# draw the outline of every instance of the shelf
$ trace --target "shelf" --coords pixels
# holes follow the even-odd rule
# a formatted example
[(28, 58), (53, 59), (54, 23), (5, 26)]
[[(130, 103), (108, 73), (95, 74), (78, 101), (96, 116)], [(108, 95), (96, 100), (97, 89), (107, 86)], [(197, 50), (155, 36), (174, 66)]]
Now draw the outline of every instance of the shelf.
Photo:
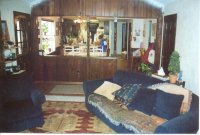
[(15, 60), (17, 59), (13, 60), (7, 60), (3, 63), (7, 64), (11, 63), (18, 60)]
[(21, 70), (17, 72), (13, 72), (12, 74), (19, 74), (25, 72), (25, 70)]
[(163, 81), (168, 81), (169, 79), (169, 77), (167, 76), (160, 76), (156, 74), (152, 74), (152, 77), (156, 78)]
[(13, 47), (5, 48), (4, 46), (4, 50), (5, 50), (17, 49), (19, 47), (15, 46)]

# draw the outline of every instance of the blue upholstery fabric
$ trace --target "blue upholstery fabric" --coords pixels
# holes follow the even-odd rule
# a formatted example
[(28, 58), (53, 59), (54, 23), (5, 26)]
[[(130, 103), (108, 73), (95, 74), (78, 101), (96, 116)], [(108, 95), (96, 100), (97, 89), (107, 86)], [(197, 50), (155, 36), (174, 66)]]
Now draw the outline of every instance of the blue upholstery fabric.
[(133, 100), (138, 90), (140, 89), (141, 85), (139, 84), (125, 84), (121, 89), (114, 92), (113, 94), (114, 94), (116, 99), (122, 103), (122, 104), (127, 105)]
[[(199, 127), (199, 97), (193, 93), (192, 97), (192, 101), (191, 106), (189, 112), (171, 119), (157, 127), (157, 128), (154, 133), (195, 133), (198, 131)], [(86, 106), (90, 112), (91, 112), (95, 115), (110, 127), (118, 133), (134, 133), (122, 125), (117, 126), (113, 124), (97, 109), (93, 106), (88, 103), (88, 99), (87, 99), (90, 94), (106, 80), (102, 79), (103, 80), (86, 81), (83, 83), (83, 87), (85, 95), (85, 102)], [(121, 86), (126, 83), (131, 83), (133, 82), (128, 79), (137, 80), (136, 77), (141, 78), (139, 79), (143, 78), (143, 86), (147, 86), (158, 83), (163, 82), (153, 78), (149, 77), (146, 78), (143, 74), (142, 77), (138, 77), (141, 76), (138, 74), (126, 71), (117, 71), (114, 75), (112, 79), (109, 79), (110, 82), (121, 84)]]
[(155, 103), (156, 92), (157, 91), (146, 88), (141, 88), (137, 93), (135, 97), (131, 103), (127, 106), (129, 110), (138, 110), (146, 114), (151, 115), (153, 110), (154, 103)]
[(121, 86), (123, 86), (125, 84), (142, 84), (142, 86), (147, 87), (147, 86), (152, 85), (158, 83), (162, 83), (164, 82), (158, 79), (154, 78), (153, 78), (144, 74), (135, 72), (120, 71), (120, 70), (116, 72), (113, 76), (113, 82), (119, 84)]
[(27, 89), (31, 89), (34, 88), (34, 84), (32, 79), (31, 78), (30, 74), (29, 74), (26, 72), (25, 72), (21, 74), (11, 75), (4, 76), (4, 81), (2, 94), (4, 102), (4, 103), (7, 102), (12, 102), (12, 100), (16, 101), (17, 100), (21, 100), (25, 98), (29, 98), (30, 96), (30, 90)]
[(178, 95), (167, 93), (163, 91), (159, 90), (155, 90), (157, 91), (156, 98), (156, 99), (153, 109), (153, 114), (154, 114), (163, 118), (168, 119), (168, 120), (178, 116), (179, 114), (180, 116), (180, 109), (184, 96), (182, 95)]
[(118, 133), (129, 133), (129, 134), (134, 132), (132, 131), (130, 131), (130, 130), (126, 128), (122, 125), (121, 124), (117, 126), (108, 120), (108, 118), (104, 117), (106, 116), (101, 113), (103, 112), (100, 112), (100, 110), (96, 108), (96, 107), (89, 104), (87, 103), (89, 102), (86, 102), (86, 106), (89, 111), (94, 114), (106, 124), (111, 128)]
[(183, 134), (190, 133), (196, 133), (198, 131), (199, 127), (199, 97), (197, 95), (193, 94), (192, 97), (192, 101), (191, 106), (189, 112), (188, 112), (184, 114), (174, 118), (159, 126), (157, 128), (155, 132), (156, 133), (185, 133)]
[(42, 103), (44, 103), (46, 99), (45, 98), (44, 94), (41, 94), (43, 93), (36, 88), (35, 88), (31, 90), (31, 98), (32, 102), (35, 106), (39, 106), (40, 107)]
[(42, 126), (44, 122), (43, 115), (41, 107), (41, 105), (45, 100), (45, 96), (35, 87), (30, 75), (26, 72), (16, 75), (9, 75), (4, 76), (3, 87), (1, 87), (0, 92), (0, 100), (1, 100), (0, 104), (1, 108), (0, 115), (0, 132), (18, 132), (31, 128), (38, 126)]

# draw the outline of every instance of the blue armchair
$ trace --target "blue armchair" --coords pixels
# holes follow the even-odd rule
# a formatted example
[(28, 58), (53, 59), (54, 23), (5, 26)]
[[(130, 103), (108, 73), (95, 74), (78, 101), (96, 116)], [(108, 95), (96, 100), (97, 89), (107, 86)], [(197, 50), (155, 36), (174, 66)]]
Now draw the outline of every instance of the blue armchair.
[(42, 126), (44, 122), (43, 117), (42, 108), (41, 110), (41, 105), (45, 100), (45, 96), (35, 87), (30, 75), (26, 72), (23, 73), (15, 75), (7, 75), (1, 78), (0, 95), (0, 132), (18, 132), (31, 128), (38, 126)]

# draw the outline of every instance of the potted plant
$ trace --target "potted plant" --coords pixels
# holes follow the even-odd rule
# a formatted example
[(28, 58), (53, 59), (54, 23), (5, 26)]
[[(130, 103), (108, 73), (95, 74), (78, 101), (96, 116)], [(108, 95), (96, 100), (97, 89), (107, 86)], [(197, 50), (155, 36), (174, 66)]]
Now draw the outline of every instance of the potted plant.
[(45, 23), (43, 23), (41, 27), (42, 27), (42, 30), (44, 34), (45, 36), (48, 31), (48, 25)]
[(138, 68), (138, 70), (146, 74), (147, 75), (151, 76), (152, 72), (152, 70), (149, 64), (141, 63)]
[(180, 56), (179, 53), (177, 51), (173, 51), (170, 57), (170, 59), (168, 67), (169, 75), (169, 79), (171, 83), (176, 83), (178, 76), (179, 71), (180, 73), (180, 58), (179, 60)]

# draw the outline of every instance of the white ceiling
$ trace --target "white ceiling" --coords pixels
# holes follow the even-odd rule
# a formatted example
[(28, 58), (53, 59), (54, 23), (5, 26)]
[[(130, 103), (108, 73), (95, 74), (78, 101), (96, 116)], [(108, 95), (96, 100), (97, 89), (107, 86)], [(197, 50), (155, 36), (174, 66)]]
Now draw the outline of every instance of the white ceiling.
[(159, 2), (159, 3), (164, 5), (164, 6), (176, 0), (149, 0), (151, 1), (155, 1)]

